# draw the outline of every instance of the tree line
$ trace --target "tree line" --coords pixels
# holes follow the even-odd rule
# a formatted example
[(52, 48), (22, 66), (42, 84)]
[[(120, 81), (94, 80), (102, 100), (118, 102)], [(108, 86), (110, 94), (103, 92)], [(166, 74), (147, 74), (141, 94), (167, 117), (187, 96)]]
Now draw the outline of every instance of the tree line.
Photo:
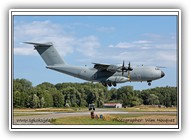
[(121, 103), (125, 107), (130, 107), (140, 105), (162, 105), (167, 107), (176, 106), (177, 104), (177, 87), (168, 87), (170, 86), (162, 87), (158, 87), (150, 89), (142, 90), (134, 90), (132, 86), (126, 86), (118, 88), (119, 89), (114, 88), (110, 89), (110, 90), (98, 83), (97, 84), (89, 83), (63, 83), (53, 84), (46, 82), (40, 84), (36, 86), (32, 86), (31, 82), (25, 79), (13, 79), (13, 107), (18, 108), (34, 108), (57, 107), (88, 107), (88, 105), (94, 103), (98, 107), (103, 107), (103, 104), (107, 102), (114, 102)]

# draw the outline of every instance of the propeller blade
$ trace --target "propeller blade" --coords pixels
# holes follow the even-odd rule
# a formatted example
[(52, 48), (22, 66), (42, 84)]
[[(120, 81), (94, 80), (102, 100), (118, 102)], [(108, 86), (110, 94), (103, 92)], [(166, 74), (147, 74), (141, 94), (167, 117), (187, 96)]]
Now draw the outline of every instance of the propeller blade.
[(122, 68), (124, 68), (124, 59), (123, 61)]
[(125, 64), (123, 59), (122, 69), (121, 67), (122, 73), (122, 77), (124, 75), (125, 65), (124, 67)]
[(124, 74), (124, 70), (122, 70), (122, 77)]
[(131, 69), (130, 63), (129, 61), (128, 67), (128, 71), (132, 71), (133, 69), (132, 67)]

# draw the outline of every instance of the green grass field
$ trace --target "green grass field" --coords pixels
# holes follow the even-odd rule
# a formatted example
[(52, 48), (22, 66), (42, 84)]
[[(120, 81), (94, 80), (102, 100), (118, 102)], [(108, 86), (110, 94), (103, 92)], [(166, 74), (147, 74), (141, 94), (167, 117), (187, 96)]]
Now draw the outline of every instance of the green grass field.
[(177, 119), (176, 115), (103, 115), (106, 116), (102, 119), (98, 118), (100, 119), (93, 118), (95, 119), (91, 119), (90, 116), (77, 116), (67, 117), (55, 119), (52, 121), (51, 122), (52, 124), (61, 125), (59, 124), (66, 125), (139, 125), (143, 124), (150, 125), (162, 124), (167, 125), (173, 125), (177, 124)]
[(117, 125), (121, 124), (119, 125), (125, 124), (124, 122), (114, 121), (110, 119), (111, 120), (97, 119), (91, 119), (90, 116), (74, 116), (76, 117), (72, 116), (74, 117), (67, 117), (56, 119), (55, 119), (52, 121), (50, 122), (53, 124), (57, 124), (72, 125)]
[[(177, 110), (175, 107), (169, 108), (161, 108), (153, 106), (135, 106), (137, 107), (121, 108), (98, 108), (97, 110), (101, 111), (102, 112), (118, 112), (131, 112), (128, 114), (114, 114), (116, 115), (105, 114), (103, 118), (98, 118), (91, 119), (90, 114), (88, 108), (47, 108), (27, 109), (29, 108), (20, 109), (16, 108), (13, 113), (14, 117), (25, 116), (37, 116), (46, 115), (52, 112), (64, 113), (83, 112), (89, 112), (89, 115), (84, 114), (84, 115), (79, 114), (81, 115), (66, 116), (59, 118), (52, 119), (50, 123), (52, 124), (59, 125), (128, 125), (133, 124), (131, 125), (146, 124), (164, 124), (165, 125), (172, 124), (170, 125), (177, 124), (177, 115), (175, 114), (169, 113), (167, 114), (163, 112), (177, 112)], [(156, 115), (154, 112), (158, 112), (160, 113)], [(153, 112), (149, 114), (145, 114), (148, 112)], [(136, 112), (142, 112), (140, 113), (135, 114), (137, 113)], [(96, 110), (95, 113), (96, 115)]]

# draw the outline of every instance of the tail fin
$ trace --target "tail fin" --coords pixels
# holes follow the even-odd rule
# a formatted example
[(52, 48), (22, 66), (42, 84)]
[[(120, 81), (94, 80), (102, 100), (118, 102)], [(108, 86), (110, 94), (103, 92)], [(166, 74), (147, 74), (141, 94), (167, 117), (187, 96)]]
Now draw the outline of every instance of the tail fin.
[(60, 56), (55, 48), (54, 49), (53, 43), (50, 42), (42, 44), (41, 43), (25, 42), (23, 43), (30, 44), (34, 45), (35, 48), (43, 59), (48, 66), (52, 65), (61, 64), (65, 64), (65, 63)]

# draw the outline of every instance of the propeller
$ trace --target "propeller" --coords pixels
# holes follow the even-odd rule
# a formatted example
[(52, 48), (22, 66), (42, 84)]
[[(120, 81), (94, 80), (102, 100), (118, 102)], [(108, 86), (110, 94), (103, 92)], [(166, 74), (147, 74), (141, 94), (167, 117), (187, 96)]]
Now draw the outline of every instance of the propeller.
[(123, 77), (125, 71), (132, 71), (133, 69), (132, 67), (131, 69), (130, 63), (129, 61), (128, 67), (125, 67), (125, 63), (123, 59), (123, 63), (121, 68), (122, 74)]

